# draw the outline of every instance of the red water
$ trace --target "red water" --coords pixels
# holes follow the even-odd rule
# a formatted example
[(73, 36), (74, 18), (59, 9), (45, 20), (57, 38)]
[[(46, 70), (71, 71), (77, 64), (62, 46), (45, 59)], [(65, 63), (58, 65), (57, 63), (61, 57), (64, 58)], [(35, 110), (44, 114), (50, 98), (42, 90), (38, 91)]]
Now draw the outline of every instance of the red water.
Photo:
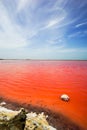
[[(85, 128), (87, 128), (87, 61), (25, 61), (27, 60), (21, 61), (10, 61), (6, 60), (8, 61), (0, 61), (0, 95), (7, 98), (11, 100), (14, 100), (18, 102), (32, 104), (42, 106), (61, 113), (65, 115), (71, 119), (78, 124), (84, 127)], [(65, 102), (60, 100), (60, 95), (65, 93), (70, 96), (70, 100), (69, 102)]]

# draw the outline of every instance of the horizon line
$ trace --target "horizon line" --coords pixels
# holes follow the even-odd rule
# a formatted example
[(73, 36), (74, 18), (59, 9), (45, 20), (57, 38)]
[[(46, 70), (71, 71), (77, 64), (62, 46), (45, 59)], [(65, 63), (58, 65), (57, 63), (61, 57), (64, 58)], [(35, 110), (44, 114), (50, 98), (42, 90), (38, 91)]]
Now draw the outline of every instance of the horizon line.
[(0, 60), (29, 60), (34, 61), (35, 60), (48, 61), (87, 61), (87, 59), (10, 59), (12, 58), (7, 59), (1, 58)]

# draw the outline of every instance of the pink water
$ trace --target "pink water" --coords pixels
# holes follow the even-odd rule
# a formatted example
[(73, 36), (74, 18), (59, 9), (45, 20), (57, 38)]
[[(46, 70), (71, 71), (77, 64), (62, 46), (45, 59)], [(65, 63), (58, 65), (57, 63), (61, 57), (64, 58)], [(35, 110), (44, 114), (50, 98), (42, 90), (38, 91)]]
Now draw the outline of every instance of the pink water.
[[(8, 61), (3, 60), (5, 61), (0, 61), (0, 95), (13, 101), (15, 101), (23, 103), (31, 104), (48, 108), (54, 111), (59, 112), (63, 114), (78, 124), (87, 129), (87, 80), (87, 61), (29, 61), (25, 60), (15, 61), (10, 60)], [(69, 95), (70, 97), (70, 101), (68, 102), (64, 102), (60, 100), (60, 95), (62, 94), (65, 93)]]

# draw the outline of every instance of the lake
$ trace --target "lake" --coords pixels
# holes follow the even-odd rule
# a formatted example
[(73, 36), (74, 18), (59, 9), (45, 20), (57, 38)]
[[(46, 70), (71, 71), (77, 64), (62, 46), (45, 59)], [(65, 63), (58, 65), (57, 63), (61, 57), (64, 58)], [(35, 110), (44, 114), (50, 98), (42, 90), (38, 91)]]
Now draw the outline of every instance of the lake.
[[(69, 118), (74, 122), (87, 129), (87, 79), (87, 61), (54, 61), (26, 60), (1, 60), (0, 63), (0, 96), (8, 99), (12, 101), (17, 101), (15, 102), (30, 104), (43, 107), (48, 108), (56, 112), (62, 113), (64, 115)], [(60, 99), (61, 94), (68, 94), (70, 98), (70, 102), (65, 102)]]

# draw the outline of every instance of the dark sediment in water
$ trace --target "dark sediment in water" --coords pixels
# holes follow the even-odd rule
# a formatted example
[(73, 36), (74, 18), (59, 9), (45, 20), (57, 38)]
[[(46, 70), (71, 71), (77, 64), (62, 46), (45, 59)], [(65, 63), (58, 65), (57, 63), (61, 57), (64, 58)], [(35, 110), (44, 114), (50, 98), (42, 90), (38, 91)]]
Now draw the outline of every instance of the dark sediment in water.
[(0, 97), (0, 103), (4, 101), (5, 103), (6, 101), (5, 107), (9, 109), (15, 110), (19, 110), (21, 108), (25, 108), (28, 112), (32, 112), (30, 111), (38, 113), (43, 112), (44, 112), (45, 115), (48, 115), (48, 119), (47, 120), (49, 123), (51, 125), (57, 129), (60, 130), (86, 130), (82, 128), (81, 127), (74, 123), (69, 119), (61, 114), (50, 110), (46, 108), (35, 106), (34, 106), (31, 104), (24, 104), (23, 102), (23, 104), (15, 102), (16, 101), (11, 101), (8, 99)]

